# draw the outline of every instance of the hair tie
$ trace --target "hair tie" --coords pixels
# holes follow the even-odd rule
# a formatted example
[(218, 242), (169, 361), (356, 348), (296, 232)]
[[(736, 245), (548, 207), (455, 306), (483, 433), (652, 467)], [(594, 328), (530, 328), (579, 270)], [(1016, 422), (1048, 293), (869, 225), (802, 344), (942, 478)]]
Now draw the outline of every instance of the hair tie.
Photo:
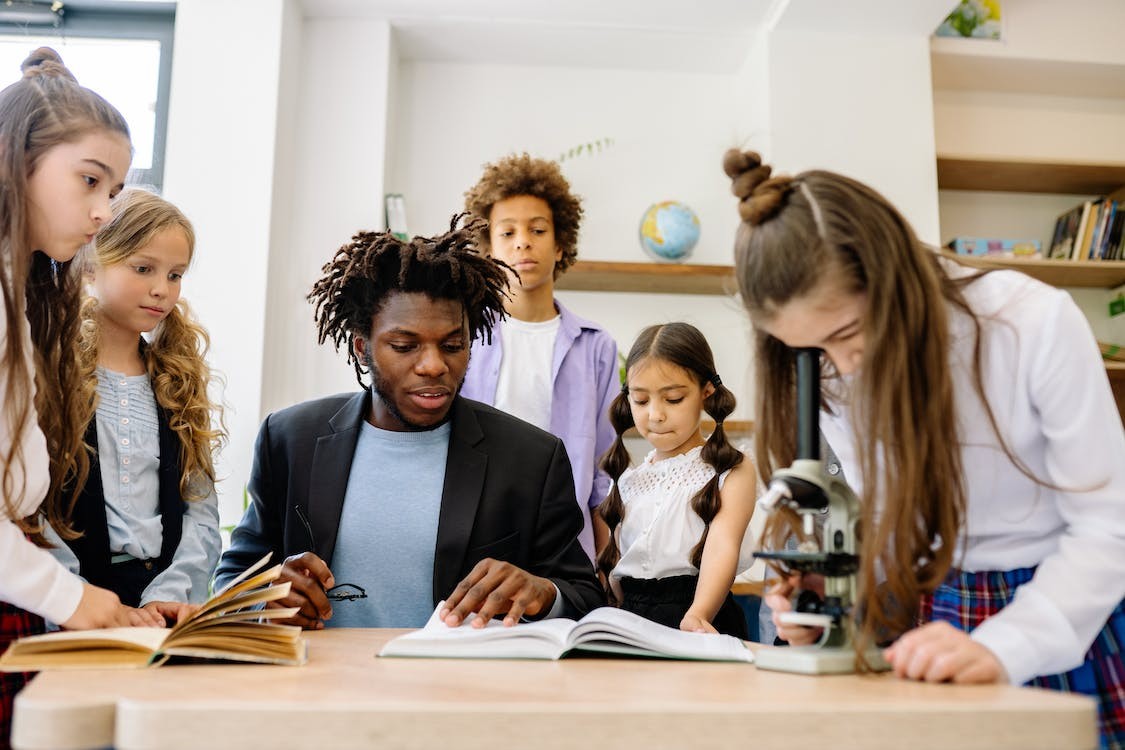
[(629, 388), (627, 382), (623, 382), (621, 388), (621, 396), (628, 396)]
[(722, 381), (720, 377), (717, 373), (713, 373), (709, 379), (710, 383), (717, 388), (722, 385)]

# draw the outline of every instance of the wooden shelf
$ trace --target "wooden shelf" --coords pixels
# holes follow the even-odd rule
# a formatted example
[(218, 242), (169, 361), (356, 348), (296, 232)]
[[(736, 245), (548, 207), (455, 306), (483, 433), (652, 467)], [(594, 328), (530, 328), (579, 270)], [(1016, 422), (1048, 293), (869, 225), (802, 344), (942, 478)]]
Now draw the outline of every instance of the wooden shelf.
[(555, 288), (563, 290), (632, 292), (686, 294), (732, 295), (737, 291), (732, 266), (630, 262), (579, 261), (557, 280)]
[(1046, 283), (1059, 287), (1075, 287), (1112, 288), (1125, 283), (1125, 261), (1081, 261), (1011, 258), (993, 258), (978, 256), (968, 256), (945, 253), (963, 265), (981, 268), (1018, 270)]
[(1125, 386), (1125, 362), (1107, 361), (1105, 363), (1108, 376), (1111, 382)]
[(952, 155), (938, 155), (937, 160), (938, 184), (940, 189), (1095, 195), (1111, 193), (1125, 186), (1125, 164), (1093, 164), (1004, 160), (960, 157)]

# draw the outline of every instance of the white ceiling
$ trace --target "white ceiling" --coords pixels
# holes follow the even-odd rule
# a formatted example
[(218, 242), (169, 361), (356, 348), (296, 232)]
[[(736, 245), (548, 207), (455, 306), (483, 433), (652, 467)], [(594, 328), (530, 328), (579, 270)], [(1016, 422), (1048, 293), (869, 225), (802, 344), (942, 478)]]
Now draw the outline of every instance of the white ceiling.
[(854, 33), (903, 33), (928, 35), (956, 4), (954, 0), (693, 0), (427, 0), (302, 0), (306, 17), (388, 19), (394, 30), (400, 58), (407, 60), (473, 62), (730, 73), (742, 66), (757, 29)]

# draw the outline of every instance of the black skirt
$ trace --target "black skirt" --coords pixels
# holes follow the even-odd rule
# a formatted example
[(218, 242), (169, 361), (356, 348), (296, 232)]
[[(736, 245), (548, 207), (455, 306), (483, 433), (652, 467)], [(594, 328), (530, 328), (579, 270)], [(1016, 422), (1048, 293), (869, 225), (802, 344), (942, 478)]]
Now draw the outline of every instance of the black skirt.
[[(656, 579), (620, 578), (623, 597), (621, 608), (668, 627), (679, 629), (680, 623), (694, 599), (698, 577), (694, 575), (683, 575)], [(743, 612), (729, 592), (711, 623), (719, 632), (745, 640), (749, 640), (749, 629)]]

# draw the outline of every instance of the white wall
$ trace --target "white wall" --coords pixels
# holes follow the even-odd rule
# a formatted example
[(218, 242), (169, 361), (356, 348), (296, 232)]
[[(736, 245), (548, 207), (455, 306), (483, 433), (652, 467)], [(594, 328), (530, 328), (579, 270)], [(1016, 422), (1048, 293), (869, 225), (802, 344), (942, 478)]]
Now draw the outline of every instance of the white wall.
[(275, 235), (270, 258), (270, 288), (266, 324), (265, 366), (259, 416), (303, 400), (360, 387), (344, 355), (336, 353), (331, 342), (318, 346), (312, 305), (305, 299), (315, 281), (322, 276), (321, 268), (356, 231), (383, 228), (384, 157), (388, 116), (387, 93), (392, 52), (390, 28), (386, 21), (309, 18), (304, 21), (297, 60), (298, 74), (291, 150), (281, 157), (292, 165), (281, 188), (286, 197), (275, 218), (281, 228)]
[(267, 285), (277, 169), (275, 165), (282, 63), (285, 54), (286, 26), (299, 20), (295, 0), (181, 0), (177, 12), (165, 172), (164, 195), (179, 206), (196, 226), (197, 246), (193, 267), (186, 278), (184, 293), (211, 334), (211, 363), (226, 379), (224, 398), (230, 441), (218, 460), (221, 513), (228, 520), (240, 515), (242, 487), (248, 473), (253, 436), (257, 430), (263, 378), (263, 358)]
[[(641, 215), (651, 203), (672, 198), (689, 204), (701, 219), (702, 233), (691, 262), (731, 264), (736, 212), (720, 163), (725, 149), (746, 143), (749, 134), (739, 123), (735, 76), (579, 68), (486, 65), (402, 61), (392, 116), (397, 139), (390, 146), (388, 189), (405, 195), (411, 233), (444, 232), (451, 214), (463, 208), (463, 193), (479, 179), (483, 164), (524, 149), (536, 157), (555, 158), (577, 144), (608, 138), (614, 143), (593, 156), (583, 155), (563, 162), (563, 170), (585, 207), (578, 257), (597, 260), (647, 261), (638, 239)], [(654, 323), (683, 319), (700, 327), (716, 350), (719, 370), (738, 395), (749, 394), (747, 335), (742, 313), (732, 299), (712, 296), (574, 292), (559, 292), (559, 298), (576, 312), (604, 324), (625, 351), (642, 327)], [(736, 418), (749, 418), (749, 398), (742, 398)]]

